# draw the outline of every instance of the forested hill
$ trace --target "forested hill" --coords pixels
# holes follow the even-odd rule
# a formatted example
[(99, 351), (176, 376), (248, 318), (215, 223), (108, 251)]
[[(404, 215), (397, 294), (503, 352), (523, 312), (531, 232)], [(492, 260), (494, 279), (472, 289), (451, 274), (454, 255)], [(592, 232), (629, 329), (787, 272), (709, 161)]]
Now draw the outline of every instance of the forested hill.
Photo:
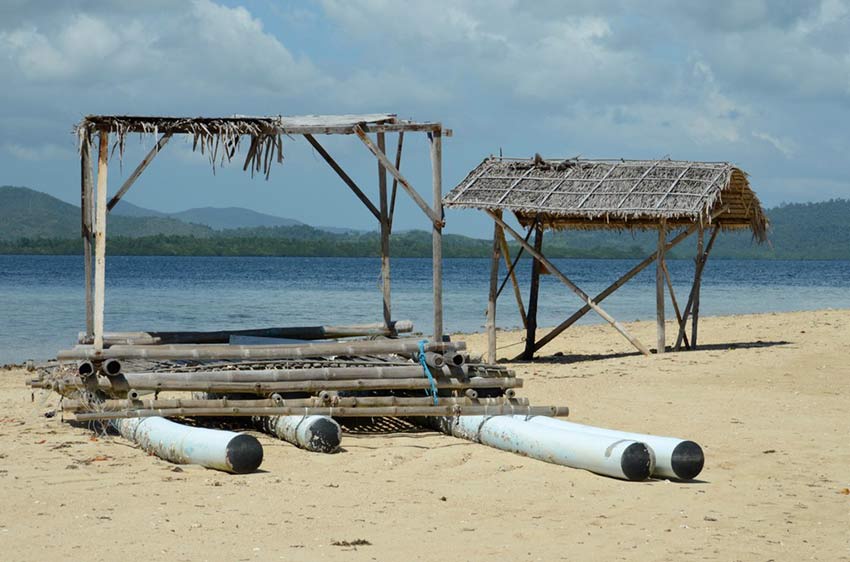
[[(269, 256), (378, 256), (380, 246), (378, 233), (319, 229), (286, 219), (239, 209), (195, 210), (191, 213), (164, 213), (133, 207), (126, 213), (111, 213), (109, 221), (109, 253), (115, 255), (246, 255)], [(748, 232), (720, 234), (712, 254), (715, 258), (815, 259), (850, 259), (850, 199), (814, 203), (782, 205), (767, 211), (771, 224), (769, 245), (756, 245)], [(0, 254), (81, 254), (79, 207), (32, 189), (6, 186), (0, 188)], [(657, 235), (653, 232), (570, 231), (546, 233), (545, 248), (549, 257), (642, 257), (654, 251)], [(392, 254), (398, 257), (422, 257), (431, 255), (431, 237), (428, 231), (405, 231), (393, 235)], [(491, 241), (447, 234), (444, 238), (444, 256), (449, 257), (486, 257), (491, 253)], [(694, 240), (690, 240), (676, 248), (671, 257), (692, 256)], [(248, 226), (241, 228), (215, 229), (216, 225), (255, 224), (279, 224), (281, 226)], [(190, 215), (192, 221), (209, 219), (206, 225), (179, 219), (180, 214)]]

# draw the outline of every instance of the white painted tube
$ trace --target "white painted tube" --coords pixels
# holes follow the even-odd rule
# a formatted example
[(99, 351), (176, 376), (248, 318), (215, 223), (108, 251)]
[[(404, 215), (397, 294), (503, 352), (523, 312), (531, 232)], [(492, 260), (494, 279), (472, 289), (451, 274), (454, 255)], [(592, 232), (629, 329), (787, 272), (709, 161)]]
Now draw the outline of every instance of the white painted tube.
[(228, 431), (187, 426), (159, 417), (116, 419), (111, 422), (123, 437), (140, 445), (143, 450), (165, 460), (179, 464), (195, 464), (222, 471), (239, 474), (252, 472), (260, 466), (263, 458), (262, 446), (256, 438), (250, 435)]
[[(606, 439), (629, 439), (646, 443), (653, 452), (655, 463), (652, 475), (656, 477), (692, 480), (700, 473), (704, 466), (704, 454), (702, 448), (695, 442), (673, 437), (668, 437), (621, 431), (592, 426), (540, 416), (536, 416), (527, 419), (528, 423), (572, 433), (579, 432), (587, 434), (597, 435)], [(514, 416), (521, 419), (526, 420), (525, 416)]]
[(341, 429), (338, 423), (330, 417), (317, 415), (309, 416), (276, 416), (254, 417), (255, 422), (262, 430), (299, 447), (313, 452), (334, 453), (338, 451), (341, 443)]
[(439, 420), (442, 430), (455, 436), (550, 463), (587, 470), (595, 473), (627, 480), (646, 480), (653, 469), (650, 451), (645, 444), (632, 440), (617, 438), (606, 438), (579, 432), (568, 432), (530, 423), (512, 416), (461, 416)]

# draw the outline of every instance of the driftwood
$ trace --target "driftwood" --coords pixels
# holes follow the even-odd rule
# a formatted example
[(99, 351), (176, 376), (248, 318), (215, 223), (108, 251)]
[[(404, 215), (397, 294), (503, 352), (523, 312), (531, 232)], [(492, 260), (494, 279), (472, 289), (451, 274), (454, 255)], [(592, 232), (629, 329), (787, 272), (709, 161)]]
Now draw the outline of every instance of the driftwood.
[[(130, 332), (105, 332), (103, 342), (107, 345), (150, 345), (173, 344), (209, 344), (228, 343), (231, 336), (241, 336), (314, 340), (367, 336), (393, 336), (399, 333), (407, 333), (413, 331), (413, 324), (410, 320), (391, 321), (389, 328), (383, 324), (373, 324), (342, 326), (273, 327), (269, 328), (209, 331), (152, 331)], [(80, 332), (78, 339), (79, 344), (91, 344), (93, 339)]]

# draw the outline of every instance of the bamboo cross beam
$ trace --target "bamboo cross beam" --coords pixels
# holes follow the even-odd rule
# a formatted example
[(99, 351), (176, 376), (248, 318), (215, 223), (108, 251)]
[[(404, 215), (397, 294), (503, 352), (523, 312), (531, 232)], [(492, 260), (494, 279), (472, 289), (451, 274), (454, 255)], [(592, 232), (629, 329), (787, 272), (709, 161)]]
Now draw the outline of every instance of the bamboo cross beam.
[(172, 136), (172, 132), (165, 132), (139, 164), (133, 172), (127, 179), (112, 198), (107, 205), (107, 211), (111, 211), (131, 187)]
[[(675, 349), (679, 349), (685, 336), (686, 321), (691, 311), (695, 298), (696, 291), (699, 286), (695, 284), (691, 290), (687, 304), (683, 313), (683, 321), (680, 323), (677, 338), (675, 345)], [(700, 278), (709, 255), (720, 229), (719, 225), (714, 228), (704, 251), (696, 265), (695, 272), (695, 280)]]
[[(662, 265), (667, 286), (674, 309), (677, 320), (677, 325), (682, 325), (683, 319), (675, 294), (670, 273), (665, 260)], [(690, 344), (686, 335), (684, 338), (684, 344), (687, 349), (690, 349)]]
[[(500, 244), (503, 257), (508, 271), (497, 293), (497, 298), (501, 293), (509, 277), (513, 286), (514, 292), (523, 326), (523, 328), (527, 328), (527, 318), (519, 284), (515, 273), (515, 269), (524, 251), (521, 246), (513, 262), (510, 257), (510, 251), (503, 231), (500, 230)], [(526, 243), (534, 229), (530, 228), (526, 238)]]
[(407, 193), (429, 218), (436, 225), (443, 226), (443, 220), (427, 203), (410, 184), (393, 164), (368, 136), (364, 130), (359, 125), (354, 127), (355, 132), (360, 139), (375, 156), (384, 167), (398, 182)]
[[(398, 184), (398, 179), (393, 176), (389, 214), (389, 223), (390, 231), (392, 231)], [(400, 131), (398, 134), (398, 139), (395, 163), (396, 169), (400, 170), (404, 136), (404, 132)]]
[(326, 162), (337, 174), (349, 188), (361, 201), (374, 216), (377, 220), (381, 221), (381, 216), (380, 212), (364, 193), (315, 138), (312, 134), (304, 134), (305, 138), (322, 157)]
[[(602, 301), (654, 262), (658, 252), (654, 252), (593, 298), (597, 304)], [(576, 322), (592, 309), (587, 304), (548, 333), (545, 337), (540, 339), (535, 346), (535, 352), (551, 341)], [(667, 243), (666, 251), (670, 250), (695, 232), (700, 227), (697, 223), (680, 233)], [(723, 207), (711, 215), (710, 219), (713, 220), (726, 211), (728, 207)]]
[(619, 332), (642, 353), (647, 356), (650, 354), (648, 349), (636, 338), (629, 333), (621, 324), (600, 307), (583, 291), (577, 286), (550, 261), (541, 253), (537, 251), (523, 239), (523, 237), (508, 225), (491, 210), (486, 210), (487, 214), (494, 220), (500, 223), (503, 229), (507, 231), (532, 255), (563, 283), (578, 296), (592, 309), (610, 324)]
[(534, 406), (509, 404), (505, 405), (452, 405), (431, 406), (343, 407), (277, 407), (255, 408), (197, 408), (190, 410), (180, 408), (147, 410), (143, 409), (127, 410), (111, 412), (97, 412), (75, 413), (76, 420), (85, 421), (159, 416), (163, 417), (236, 416), (281, 416), (288, 415), (307, 416), (318, 415), (336, 417), (398, 417), (421, 416), (456, 416), (471, 415), (484, 416), (507, 415), (532, 417), (537, 416), (565, 417), (570, 413), (566, 406)]

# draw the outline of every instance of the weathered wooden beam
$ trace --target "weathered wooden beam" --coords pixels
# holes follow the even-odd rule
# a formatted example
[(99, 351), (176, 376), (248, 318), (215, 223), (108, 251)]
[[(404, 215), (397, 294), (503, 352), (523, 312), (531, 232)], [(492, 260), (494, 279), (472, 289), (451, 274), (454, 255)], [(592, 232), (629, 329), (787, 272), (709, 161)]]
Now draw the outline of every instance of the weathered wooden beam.
[(107, 206), (107, 211), (111, 211), (136, 181), (150, 163), (170, 139), (173, 133), (167, 132), (161, 136), (157, 142), (139, 164), (119, 189), (109, 202)]
[[(492, 251), (490, 274), (490, 282), (488, 299), (487, 318), (488, 350), (488, 363), (495, 364), (497, 359), (496, 354), (496, 317), (497, 295), (497, 288), (499, 276), (500, 252), (500, 236), (502, 233), (500, 225), (494, 222), (493, 246)], [(500, 216), (502, 211), (496, 211)]]
[[(677, 326), (683, 324), (683, 318), (675, 294), (670, 273), (665, 261), (662, 262), (667, 286), (677, 321)], [(690, 349), (690, 345), (687, 337), (684, 337), (684, 344), (687, 349)]]
[[(398, 170), (378, 148), (362, 128), (356, 126), (355, 131), (359, 138), (384, 166), (398, 181), (402, 187), (432, 222), (436, 225), (442, 226), (443, 220), (440, 214), (429, 206), (425, 201), (405, 178), (401, 174)], [(438, 135), (433, 135), (432, 143), (432, 161), (433, 157), (435, 140), (442, 138)], [(442, 205), (435, 205), (435, 208), (440, 208)]]
[(361, 201), (379, 222), (381, 220), (381, 216), (380, 212), (364, 193), (316, 139), (310, 134), (303, 134), (306, 139), (349, 188)]
[[(540, 261), (533, 258), (530, 287), (528, 315), (527, 316), (525, 349), (522, 357), (526, 360), (533, 359), (536, 336), (540, 272)], [(535, 221), (534, 225), (530, 228), (535, 232), (534, 247), (531, 255), (542, 255), (543, 231), (543, 227)]]
[[(521, 247), (517, 254), (517, 262), (512, 262), (510, 255), (510, 250), (503, 231), (499, 228), (499, 241), (502, 255), (503, 255), (506, 267), (508, 270), (506, 277), (506, 281), (509, 276), (512, 283), (514, 293), (522, 323), (523, 328), (527, 328), (527, 321), (525, 307), (522, 299), (521, 290), (514, 270), (523, 250)], [(501, 292), (504, 282), (496, 295)]]
[[(437, 130), (429, 136), (430, 144), (430, 152), (432, 168), (432, 188), (434, 219), (432, 225), (432, 275), (434, 324), (433, 329), (433, 337), (435, 341), (442, 341), (443, 335), (443, 299), (442, 276), (442, 229), (444, 225), (442, 201), (442, 140), (441, 131)], [(416, 194), (409, 185), (406, 185), (401, 176), (394, 174), (405, 189), (411, 193)]]
[(94, 358), (103, 350), (105, 291), (106, 222), (108, 153), (109, 133), (105, 130), (99, 130), (99, 146), (97, 184), (95, 211), (94, 239), (95, 247), (94, 286), (93, 293), (93, 318)]
[[(701, 275), (697, 276), (695, 274), (693, 287), (694, 297), (693, 308), (691, 316), (691, 341), (690, 348), (695, 349), (697, 345), (698, 330), (699, 312), (701, 285)], [(704, 230), (701, 225), (698, 233), (697, 244), (697, 261), (701, 257), (704, 252)]]
[[(389, 206), (387, 188), (387, 171), (378, 159), (378, 185), (380, 205), (380, 227), (381, 249), (381, 271), (383, 306), (383, 316), (385, 325), (389, 328), (392, 322), (391, 305), (390, 249), (390, 225)], [(385, 153), (385, 133), (377, 133), (377, 146), (381, 153)]]
[[(616, 320), (612, 317), (596, 303), (583, 291), (578, 287), (539, 251), (529, 245), (524, 241), (523, 237), (503, 221), (490, 210), (486, 210), (487, 214), (500, 223), (502, 227), (516, 239), (519, 243), (525, 247), (528, 252), (538, 260), (553, 274), (597, 313), (610, 324), (634, 346), (645, 355), (649, 355), (649, 351), (638, 339), (633, 336)], [(529, 327), (531, 324), (531, 303), (529, 303)]]
[(93, 333), (92, 254), (92, 212), (93, 176), (91, 158), (91, 137), (86, 131), (81, 140), (81, 232), (83, 240), (85, 267), (85, 290), (86, 332), (87, 336), (92, 337)]
[[(389, 213), (390, 232), (392, 229), (397, 194), (398, 182), (397, 178), (393, 177)], [(398, 133), (398, 139), (395, 163), (396, 169), (400, 170), (404, 135), (404, 131)]]
[(658, 236), (656, 266), (656, 312), (657, 334), (657, 353), (662, 354), (666, 352), (665, 312), (664, 277), (664, 266), (666, 243), (666, 227), (665, 220), (662, 218), (658, 228)]
[[(701, 277), (703, 270), (720, 229), (719, 225), (715, 226), (704, 251), (696, 265), (695, 274), (695, 279)], [(696, 285), (691, 290), (688, 301), (683, 313), (683, 320), (688, 318), (691, 312), (695, 297), (695, 293)], [(677, 338), (675, 345), (675, 350), (680, 348), (685, 335), (685, 331), (686, 327), (684, 321), (679, 327)]]

